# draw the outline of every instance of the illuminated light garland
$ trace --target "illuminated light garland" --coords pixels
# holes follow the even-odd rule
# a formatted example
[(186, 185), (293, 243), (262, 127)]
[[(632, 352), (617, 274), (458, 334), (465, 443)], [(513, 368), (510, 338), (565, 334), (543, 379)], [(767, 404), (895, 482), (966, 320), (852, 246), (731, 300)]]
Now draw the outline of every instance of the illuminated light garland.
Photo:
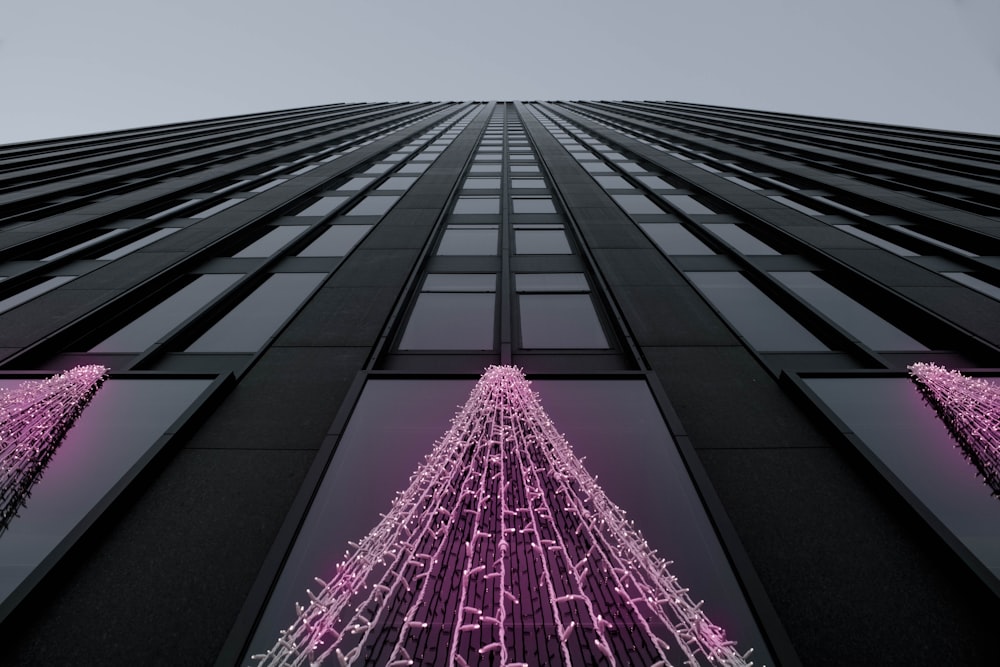
[(77, 367), (43, 380), (28, 380), (12, 390), (0, 389), (0, 533), (6, 529), (26, 500), (31, 489), (68, 430), (106, 377), (107, 368), (97, 365)]
[(907, 367), (912, 377), (927, 400), (935, 409), (967, 456), (992, 490), (994, 495), (1000, 496), (1000, 385), (985, 379), (968, 377), (932, 363), (915, 363)]
[(296, 606), (296, 618), (268, 652), (252, 657), (261, 666), (317, 665), (329, 659), (335, 665), (499, 665), (510, 667), (549, 665), (701, 665), (748, 666), (751, 650), (741, 655), (722, 629), (712, 623), (668, 569), (670, 563), (657, 556), (619, 507), (610, 501), (556, 429), (519, 369), (507, 366), (489, 366), (447, 431), (395, 498), (391, 509), (368, 535), (350, 548), (329, 582), (318, 579), (319, 592), (308, 591), (308, 604)]

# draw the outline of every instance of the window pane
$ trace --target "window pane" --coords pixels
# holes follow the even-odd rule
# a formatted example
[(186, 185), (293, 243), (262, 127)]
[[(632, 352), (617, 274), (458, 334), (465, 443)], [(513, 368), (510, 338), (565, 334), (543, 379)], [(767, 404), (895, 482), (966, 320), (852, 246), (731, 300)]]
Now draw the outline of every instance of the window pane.
[(74, 279), (77, 276), (57, 276), (48, 279), (38, 284), (23, 290), (18, 293), (0, 301), (0, 313), (5, 312)]
[(864, 344), (876, 351), (906, 350), (911, 351), (921, 351), (927, 348), (862, 305), (811, 272), (773, 272), (771, 275)]
[(191, 216), (192, 218), (199, 219), (206, 218), (222, 211), (243, 201), (243, 199), (227, 199), (205, 210)]
[(700, 292), (713, 304), (748, 343), (758, 350), (766, 352), (772, 351), (803, 352), (829, 351), (827, 347), (753, 284), (738, 272), (690, 272), (686, 275)]
[(399, 346), (399, 350), (491, 350), (494, 346), (494, 327), (495, 293), (486, 293), (421, 292), (418, 296)]
[(533, 165), (510, 165), (509, 170), (512, 173), (531, 173), (535, 174), (540, 173), (538, 167)]
[(589, 291), (589, 287), (583, 273), (520, 273), (515, 275), (515, 283), (517, 292), (556, 292)]
[(271, 276), (191, 345), (185, 351), (225, 353), (257, 352), (320, 282), (328, 276), (324, 273), (284, 273)]
[(675, 189), (675, 186), (658, 176), (653, 176), (639, 175), (635, 178), (648, 187), (655, 189)]
[(959, 272), (942, 272), (942, 275), (991, 297), (1000, 301), (1000, 288), (975, 277), (967, 273)]
[(522, 178), (518, 179), (511, 179), (511, 188), (545, 188), (546, 186), (544, 179), (526, 179)]
[(521, 332), (521, 347), (529, 349), (608, 349), (608, 344), (589, 294), (519, 294)]
[(179, 228), (165, 228), (154, 231), (146, 236), (113, 251), (99, 257), (96, 259), (103, 260), (113, 260), (118, 259), (146, 246), (169, 235), (179, 231)]
[(470, 173), (485, 174), (499, 174), (501, 171), (501, 164), (473, 164), (469, 170)]
[(684, 213), (692, 215), (703, 214), (714, 214), (714, 211), (689, 195), (663, 195), (663, 199), (669, 204)]
[(498, 214), (500, 211), (499, 198), (493, 197), (459, 197), (454, 209), (453, 213), (458, 214)]
[(321, 216), (329, 214), (335, 210), (349, 198), (342, 196), (329, 196), (322, 198), (302, 211), (296, 214), (299, 216)]
[(571, 254), (571, 250), (564, 231), (560, 230), (527, 230), (517, 229), (515, 233), (516, 253), (521, 254)]
[(833, 226), (843, 231), (872, 244), (900, 256), (917, 256), (919, 254), (882, 238), (851, 225), (838, 224)]
[(463, 188), (467, 189), (488, 189), (495, 190), (500, 188), (500, 177), (495, 178), (467, 178), (464, 182)]
[(777, 251), (737, 225), (732, 223), (713, 223), (704, 225), (704, 228), (725, 241), (741, 252), (747, 255), (779, 255)]
[(662, 214), (665, 212), (645, 195), (615, 194), (611, 196), (619, 206), (628, 213), (633, 214)]
[(373, 177), (357, 177), (349, 180), (337, 188), (338, 191), (354, 191), (363, 189), (376, 179)]
[(206, 274), (199, 277), (91, 349), (90, 352), (113, 353), (140, 353), (155, 343), (198, 310), (207, 304), (242, 277), (244, 274)]
[(247, 246), (242, 250), (232, 256), (235, 258), (258, 258), (270, 256), (310, 228), (305, 225), (289, 225), (276, 227), (256, 241)]
[(594, 177), (598, 184), (605, 188), (612, 189), (634, 189), (632, 185), (623, 178), (615, 175), (599, 175)]
[(333, 225), (297, 255), (301, 257), (339, 257), (346, 256), (350, 251), (367, 233), (373, 225)]
[(428, 168), (429, 164), (425, 163), (408, 163), (399, 168), (399, 169), (396, 173), (404, 174), (417, 173), (423, 173)]
[(378, 190), (406, 190), (417, 180), (417, 176), (394, 176), (389, 178), (376, 189)]
[(387, 212), (396, 202), (400, 198), (397, 196), (367, 196), (349, 211), (345, 214), (349, 216), (374, 215), (381, 215)]
[(446, 229), (438, 249), (438, 255), (497, 255), (498, 232), (495, 227), (485, 226), (477, 229)]
[(679, 223), (641, 223), (640, 226), (665, 254), (680, 255), (711, 255), (715, 254), (713, 250), (707, 246)]
[(422, 291), (477, 292), (496, 291), (496, 274), (490, 273), (452, 273), (442, 274), (427, 274)]
[(512, 198), (513, 209), (513, 213), (555, 213), (556, 211), (553, 202), (550, 198)]

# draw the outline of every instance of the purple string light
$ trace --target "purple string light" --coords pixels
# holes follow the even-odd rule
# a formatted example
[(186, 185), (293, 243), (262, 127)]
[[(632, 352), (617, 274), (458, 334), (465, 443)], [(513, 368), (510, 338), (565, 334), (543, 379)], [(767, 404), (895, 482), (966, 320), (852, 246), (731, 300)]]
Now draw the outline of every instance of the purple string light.
[(932, 363), (915, 363), (907, 367), (912, 378), (925, 398), (935, 409), (964, 452), (993, 491), (994, 495), (1000, 496), (1000, 386), (985, 379), (968, 377)]
[(79, 366), (44, 380), (26, 381), (13, 390), (0, 389), (0, 532), (6, 529), (26, 500), (32, 487), (37, 480), (65, 434), (106, 377), (107, 368), (97, 365)]
[(309, 603), (296, 605), (296, 620), (266, 653), (252, 657), (261, 666), (317, 665), (330, 658), (338, 665), (373, 664), (401, 667), (416, 664), (528, 666), (532, 665), (703, 665), (748, 666), (751, 650), (742, 655), (720, 627), (712, 623), (668, 569), (670, 563), (657, 556), (619, 507), (610, 501), (556, 429), (520, 370), (510, 366), (489, 366), (463, 408), (374, 529), (347, 552), (330, 581), (317, 580), (319, 592), (307, 591)]

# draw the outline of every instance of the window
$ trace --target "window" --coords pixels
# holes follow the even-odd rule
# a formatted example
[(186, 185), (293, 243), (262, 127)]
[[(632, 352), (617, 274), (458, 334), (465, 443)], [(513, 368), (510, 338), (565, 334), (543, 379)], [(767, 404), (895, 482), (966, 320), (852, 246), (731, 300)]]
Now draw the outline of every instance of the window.
[(192, 218), (199, 219), (207, 218), (233, 206), (243, 201), (243, 199), (236, 198), (238, 199), (231, 199), (225, 200), (209, 208), (199, 212), (191, 216)]
[(233, 353), (252, 353), (260, 349), (275, 332), (326, 277), (327, 273), (280, 273), (271, 276), (232, 309), (220, 320), (187, 348), (187, 352)]
[(417, 176), (394, 176), (389, 178), (375, 189), (380, 191), (393, 190), (406, 190), (417, 180)]
[(776, 255), (780, 253), (751, 234), (738, 225), (731, 223), (712, 223), (703, 225), (703, 228), (731, 245), (745, 255)]
[(103, 255), (97, 258), (99, 260), (113, 260), (118, 259), (155, 242), (178, 231), (180, 228), (165, 228), (158, 229), (147, 235), (135, 241)]
[(500, 177), (495, 178), (468, 178), (464, 181), (463, 188), (469, 190), (496, 190), (500, 189)]
[(50, 291), (61, 285), (73, 280), (76, 276), (56, 276), (44, 280), (38, 283), (0, 301), (0, 313), (5, 312), (34, 298)]
[(376, 177), (356, 177), (349, 180), (337, 188), (338, 191), (353, 191), (362, 190), (374, 181)]
[(520, 228), (515, 230), (515, 245), (517, 254), (571, 254), (571, 249), (564, 231), (560, 229), (536, 229)]
[(429, 163), (414, 163), (413, 162), (402, 165), (396, 173), (401, 174), (409, 174), (414, 173), (419, 174), (424, 172), (429, 167)]
[(298, 254), (299, 257), (342, 257), (347, 255), (353, 248), (367, 233), (373, 225), (333, 225)]
[(546, 187), (545, 181), (542, 179), (535, 179), (515, 178), (511, 180), (511, 187), (519, 189), (526, 188), (532, 188), (541, 189)]
[(525, 349), (608, 349), (609, 345), (597, 314), (583, 274), (515, 274), (515, 281), (520, 321), (521, 347)]
[(942, 275), (984, 294), (996, 300), (1000, 301), (1000, 287), (987, 282), (973, 276), (967, 273), (959, 272), (942, 272)]
[(126, 232), (126, 229), (113, 229), (88, 240), (43, 258), (39, 261), (54, 261), (71, 255), (78, 251), (91, 247), (109, 239), (122, 234)]
[(709, 271), (705, 272), (689, 272), (685, 274), (694, 285), (751, 346), (763, 352), (812, 352), (829, 351), (827, 347), (740, 273), (729, 271)]
[(614, 194), (611, 195), (614, 200), (626, 213), (638, 215), (653, 214), (663, 214), (664, 211), (645, 195), (637, 194)]
[(494, 225), (477, 225), (473, 226), (457, 225), (450, 225), (445, 231), (437, 251), (437, 255), (496, 255), (498, 243), (498, 227)]
[(858, 228), (853, 225), (847, 225), (840, 224), (832, 226), (845, 232), (895, 254), (903, 257), (912, 256), (919, 256), (917, 253)]
[(859, 303), (811, 272), (772, 272), (772, 276), (865, 345), (876, 351), (923, 351), (927, 348)]
[(607, 189), (634, 189), (633, 186), (620, 176), (614, 175), (599, 175), (594, 177), (598, 184)]
[(769, 198), (793, 209), (808, 215), (815, 216), (821, 216), (823, 214), (816, 210), (783, 196), (773, 195), (768, 197)]
[(366, 196), (355, 206), (348, 211), (345, 215), (354, 216), (383, 215), (394, 205), (399, 198), (398, 196)]
[(525, 213), (556, 213), (555, 207), (551, 198), (525, 198), (514, 197), (512, 200), (512, 212), (516, 214)]
[(496, 274), (427, 274), (423, 288), (417, 298), (399, 345), (400, 351), (415, 350), (493, 350), (495, 345)]
[(300, 216), (324, 216), (334, 211), (347, 201), (349, 197), (343, 196), (326, 196), (317, 201), (295, 215)]
[(454, 214), (499, 214), (500, 210), (500, 200), (496, 197), (459, 197), (453, 211)]
[(640, 223), (640, 227), (646, 232), (663, 253), (670, 255), (712, 255), (716, 253), (679, 223)]
[(713, 214), (716, 212), (706, 206), (693, 197), (688, 195), (663, 195), (662, 197), (669, 205), (682, 212), (690, 215), (709, 214)]
[(102, 353), (138, 353), (144, 351), (202, 308), (241, 278), (244, 274), (204, 274), (180, 289), (92, 348), (89, 352)]
[(310, 228), (306, 225), (289, 225), (276, 227), (257, 240), (233, 255), (234, 258), (255, 258), (268, 257)]

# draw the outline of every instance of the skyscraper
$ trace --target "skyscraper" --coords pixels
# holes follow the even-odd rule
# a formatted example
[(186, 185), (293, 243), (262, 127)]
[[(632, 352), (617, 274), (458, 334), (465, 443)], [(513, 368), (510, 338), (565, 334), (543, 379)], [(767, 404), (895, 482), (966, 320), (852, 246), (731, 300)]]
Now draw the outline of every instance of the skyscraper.
[[(999, 503), (906, 372), (914, 362), (934, 363), (989, 380), (1000, 366), (1000, 138), (676, 103), (650, 102), (469, 102), (336, 105), (1, 147), (0, 152), (0, 354), (5, 388), (81, 365), (105, 365), (111, 373), (54, 453), (0, 542), (2, 630), (12, 664), (251, 664), (295, 624), (338, 579), (338, 563), (361, 563), (373, 597), (354, 601), (334, 632), (378, 633), (354, 664), (439, 664), (453, 656), (500, 660), (642, 663), (666, 644), (717, 628), (756, 664), (987, 664), (995, 658), (991, 632), (1000, 611)], [(644, 548), (690, 600), (648, 632), (640, 628), (655, 587), (625, 581)], [(523, 397), (513, 407), (467, 401), (490, 366), (522, 368), (545, 411)], [(435, 588), (412, 579), (437, 538), (470, 560), (427, 568)], [(401, 503), (410, 496), (438, 500), (405, 510), (428, 540), (406, 552)], [(495, 440), (455, 435), (453, 424), (504, 424)], [(501, 584), (520, 562), (537, 589)], [(433, 592), (438, 622), (421, 616), (422, 586)], [(432, 641), (405, 638), (432, 624)], [(376, 624), (364, 602), (389, 612)], [(607, 554), (590, 563), (592, 542)]]

